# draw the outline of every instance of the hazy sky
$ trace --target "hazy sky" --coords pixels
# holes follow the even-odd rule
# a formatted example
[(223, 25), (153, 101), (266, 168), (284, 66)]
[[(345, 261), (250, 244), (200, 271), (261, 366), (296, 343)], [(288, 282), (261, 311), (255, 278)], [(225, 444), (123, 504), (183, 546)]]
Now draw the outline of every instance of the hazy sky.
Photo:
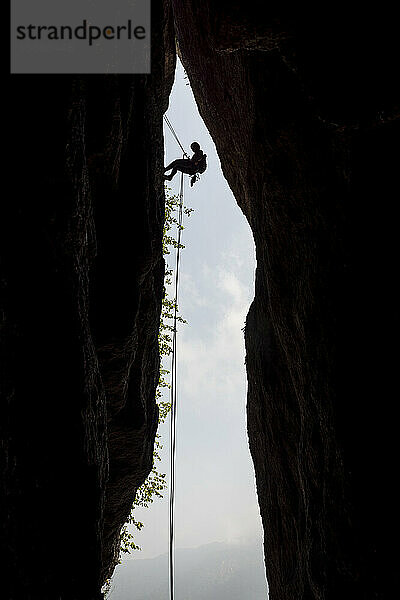
[[(256, 541), (262, 549), (262, 529), (255, 489), (254, 470), (249, 451), (246, 427), (246, 382), (243, 331), (245, 317), (254, 294), (255, 253), (251, 231), (223, 176), (214, 144), (200, 116), (182, 67), (179, 62), (167, 114), (186, 151), (190, 153), (190, 143), (197, 140), (208, 157), (208, 169), (191, 189), (189, 185), (189, 176), (185, 176), (185, 204), (195, 209), (190, 218), (185, 218), (182, 242), (186, 247), (181, 254), (179, 305), (181, 314), (189, 323), (178, 328), (178, 409), (177, 413), (176, 548), (195, 547), (212, 542)], [(123, 561), (154, 557), (168, 551), (168, 493), (163, 500), (155, 500), (150, 509), (136, 510), (136, 518), (146, 523), (144, 529), (135, 535), (136, 541), (144, 550), (135, 553)], [(165, 128), (165, 165), (181, 155), (181, 151), (168, 128)], [(164, 459), (158, 469), (169, 473), (169, 421), (160, 428), (164, 446)], [(170, 184), (173, 192), (178, 193), (180, 175), (178, 173)], [(120, 569), (125, 568), (123, 564), (116, 568), (116, 581)], [(110, 594), (110, 600), (118, 600), (117, 594)]]

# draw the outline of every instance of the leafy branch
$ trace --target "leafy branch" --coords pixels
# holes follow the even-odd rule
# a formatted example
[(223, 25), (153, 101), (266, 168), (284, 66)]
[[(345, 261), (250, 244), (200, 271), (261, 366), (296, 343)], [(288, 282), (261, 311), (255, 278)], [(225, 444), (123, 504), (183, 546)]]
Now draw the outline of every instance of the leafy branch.
[[(156, 399), (159, 409), (159, 424), (165, 421), (171, 409), (171, 403), (164, 400), (163, 390), (171, 387), (168, 381), (169, 369), (163, 365), (163, 360), (169, 357), (172, 351), (172, 337), (174, 330), (174, 313), (178, 308), (175, 301), (168, 296), (168, 286), (172, 285), (173, 270), (166, 264), (164, 280), (164, 295), (162, 301), (162, 306), (158, 339), (161, 362), (158, 385), (156, 391)], [(155, 442), (153, 456), (153, 467), (147, 479), (138, 490), (128, 519), (121, 531), (121, 540), (120, 553), (129, 553), (133, 550), (141, 550), (140, 546), (136, 545), (134, 541), (134, 536), (129, 530), (129, 525), (134, 526), (139, 532), (145, 525), (134, 517), (134, 509), (138, 507), (147, 507), (157, 498), (163, 498), (163, 491), (167, 488), (166, 475), (158, 471), (156, 462), (161, 460), (159, 452), (162, 448), (160, 441), (161, 437), (157, 432)], [(170, 188), (165, 187), (165, 217), (163, 233), (163, 256), (168, 256), (171, 252), (171, 248), (184, 248), (171, 233), (172, 228), (185, 229), (179, 222), (177, 215), (180, 201), (179, 196), (170, 194)], [(194, 209), (183, 207), (185, 216), (190, 216)], [(177, 321), (181, 323), (187, 323), (178, 313)]]

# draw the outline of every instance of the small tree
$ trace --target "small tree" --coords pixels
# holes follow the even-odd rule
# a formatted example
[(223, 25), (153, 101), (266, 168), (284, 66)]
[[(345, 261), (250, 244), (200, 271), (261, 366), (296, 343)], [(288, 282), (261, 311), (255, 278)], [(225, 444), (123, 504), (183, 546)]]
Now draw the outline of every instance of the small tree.
[[(162, 362), (169, 357), (172, 351), (172, 337), (174, 329), (174, 320), (175, 302), (168, 294), (168, 289), (172, 284), (172, 277), (173, 271), (166, 262), (164, 285), (164, 296), (162, 300), (162, 307), (158, 340), (161, 361), (158, 387), (156, 391), (156, 399), (159, 409), (159, 424), (164, 422), (171, 409), (171, 403), (164, 400), (163, 390), (171, 387), (167, 379), (170, 372)], [(142, 549), (134, 541), (134, 536), (129, 530), (129, 525), (133, 525), (139, 532), (145, 525), (134, 517), (134, 509), (139, 506), (147, 508), (157, 497), (162, 498), (164, 490), (167, 488), (166, 475), (158, 471), (157, 462), (161, 460), (159, 452), (162, 446), (160, 441), (161, 437), (157, 432), (153, 456), (153, 467), (147, 479), (138, 490), (128, 519), (121, 531), (121, 542), (120, 553), (128, 553), (132, 550), (138, 550)], [(178, 249), (178, 242), (171, 234), (171, 229), (175, 226), (182, 229), (175, 212), (179, 211), (179, 196), (170, 194), (170, 188), (165, 187), (165, 218), (163, 234), (163, 256), (168, 256), (171, 252), (171, 248)], [(194, 209), (183, 207), (185, 215), (189, 216)], [(179, 314), (177, 320), (182, 323), (187, 323)], [(185, 248), (180, 243), (179, 248)]]

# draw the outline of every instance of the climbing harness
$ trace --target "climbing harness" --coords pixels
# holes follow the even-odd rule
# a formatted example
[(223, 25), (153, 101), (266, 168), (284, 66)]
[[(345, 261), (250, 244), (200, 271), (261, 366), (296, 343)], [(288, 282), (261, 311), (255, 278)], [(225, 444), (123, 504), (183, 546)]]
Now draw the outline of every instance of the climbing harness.
[(202, 174), (207, 168), (207, 163), (206, 158), (207, 160), (207, 155), (203, 153), (203, 154), (200, 160), (198, 161), (196, 175)]

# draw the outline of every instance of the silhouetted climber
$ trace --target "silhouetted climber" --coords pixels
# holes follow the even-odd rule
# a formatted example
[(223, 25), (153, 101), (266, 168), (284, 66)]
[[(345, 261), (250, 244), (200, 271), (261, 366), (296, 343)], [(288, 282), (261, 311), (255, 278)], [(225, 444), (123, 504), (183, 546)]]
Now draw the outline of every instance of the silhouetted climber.
[(192, 175), (190, 183), (192, 187), (197, 179), (197, 173), (203, 173), (207, 167), (206, 159), (207, 155), (201, 150), (200, 145), (196, 142), (192, 142), (191, 147), (194, 153), (191, 159), (177, 159), (170, 163), (164, 170), (164, 172), (172, 169), (170, 175), (164, 175), (164, 179), (171, 181), (178, 170), (186, 174)]

